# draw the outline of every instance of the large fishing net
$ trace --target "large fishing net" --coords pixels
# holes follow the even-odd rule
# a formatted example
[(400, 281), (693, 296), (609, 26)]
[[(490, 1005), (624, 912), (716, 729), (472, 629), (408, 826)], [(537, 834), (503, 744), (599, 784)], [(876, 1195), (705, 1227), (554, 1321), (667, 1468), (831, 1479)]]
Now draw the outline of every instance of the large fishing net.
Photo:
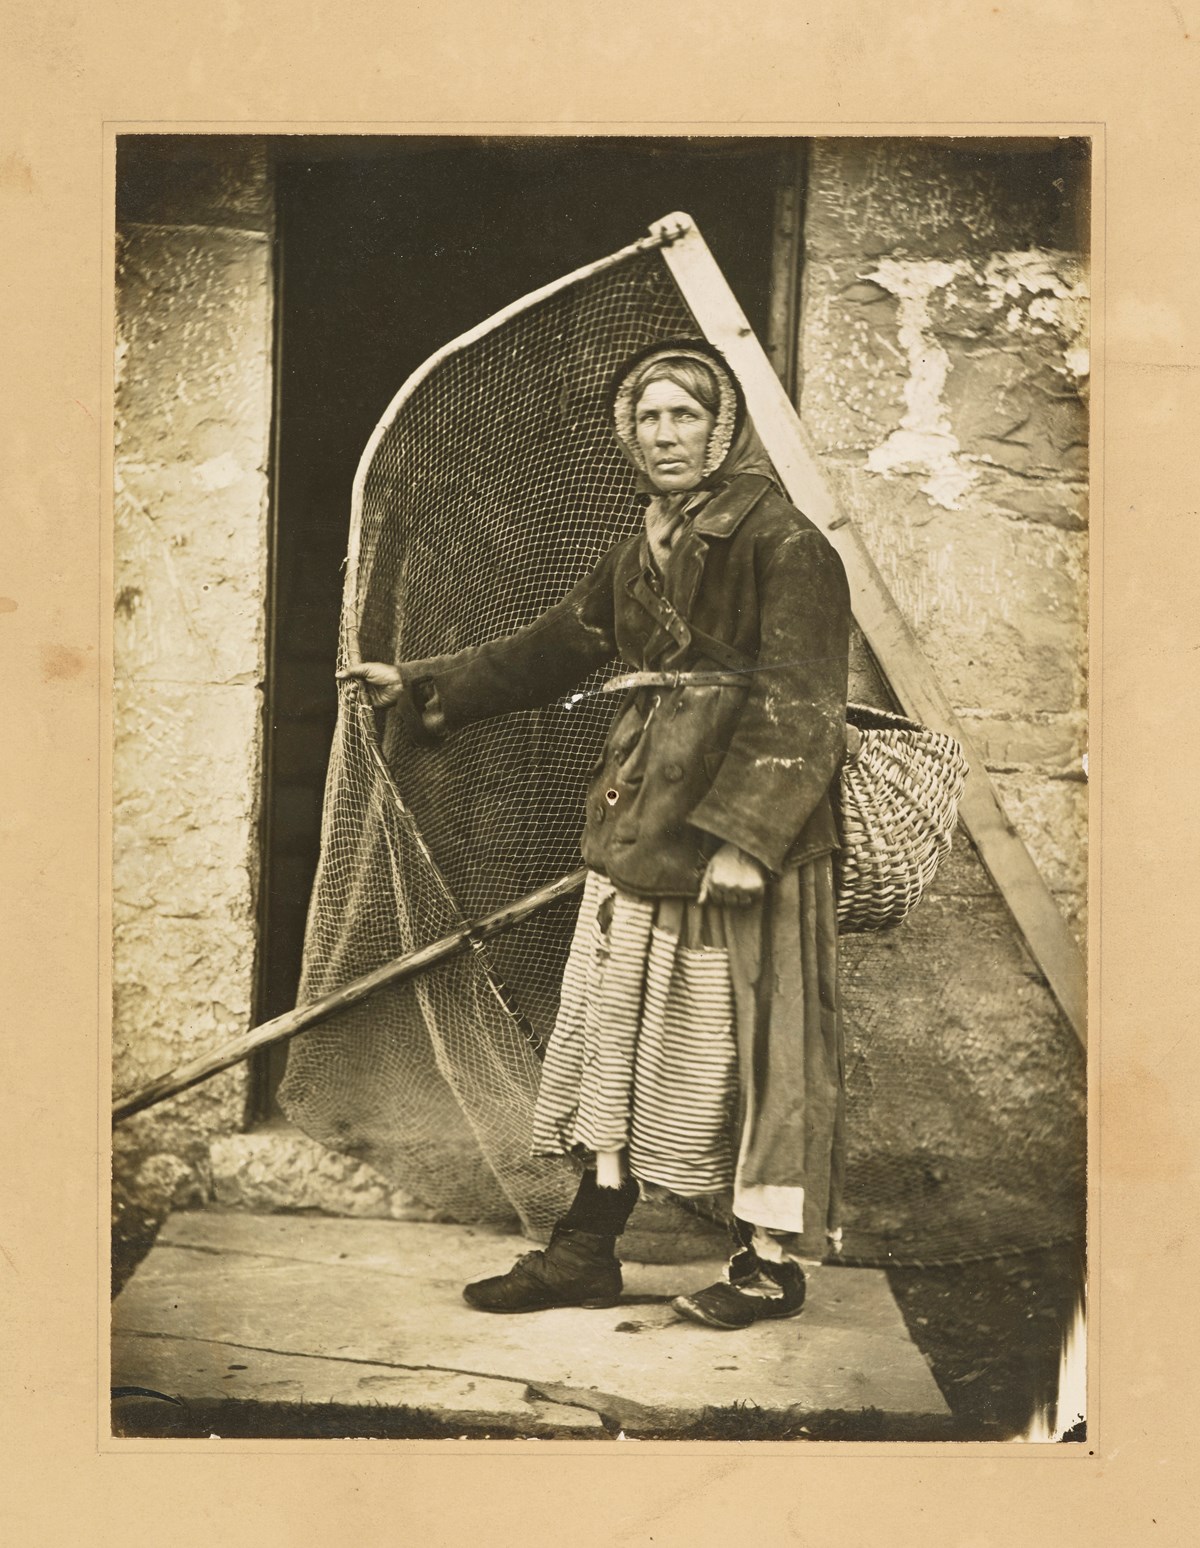
[[(640, 521), (632, 477), (605, 416), (605, 387), (618, 364), (645, 345), (699, 330), (658, 246), (648, 240), (519, 303), (435, 355), (398, 393), (366, 450), (356, 480), (339, 658), (396, 661), (428, 657), (512, 632), (550, 606)], [(888, 942), (846, 941), (849, 1131), (847, 1254), (879, 1261), (929, 1261), (1061, 1239), (1077, 1230), (1083, 1143), (1079, 1057), (962, 839), (945, 872), (960, 890), (926, 903)], [(432, 750), (412, 747), (392, 715), (373, 712), (354, 685), (343, 686), (326, 791), (319, 867), (310, 908), (300, 998), (303, 1004), (577, 868), (584, 791), (612, 709), (584, 686), (569, 701), (480, 723)], [(576, 1186), (572, 1165), (527, 1154), (541, 1055), (551, 1030), (578, 899), (570, 895), (491, 940), (342, 1012), (292, 1042), (280, 1100), (291, 1119), (334, 1150), (361, 1158), (422, 1201), (460, 1222), (513, 1224), (544, 1236)], [(996, 1060), (1011, 1060), (1018, 1076), (1001, 1111), (995, 1102)], [(981, 959), (979, 918), (991, 919), (989, 945)]]

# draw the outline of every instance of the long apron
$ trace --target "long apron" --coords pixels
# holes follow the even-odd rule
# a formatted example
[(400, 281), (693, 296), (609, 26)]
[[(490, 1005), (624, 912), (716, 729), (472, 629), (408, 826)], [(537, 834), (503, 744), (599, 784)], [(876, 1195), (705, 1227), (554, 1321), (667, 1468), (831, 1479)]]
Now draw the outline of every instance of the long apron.
[(820, 1254), (840, 1229), (844, 1157), (844, 1050), (837, 989), (837, 935), (831, 860), (823, 855), (770, 880), (761, 901), (742, 908), (672, 899), (639, 899), (623, 893), (602, 875), (589, 873), (565, 972), (557, 1021), (546, 1054), (532, 1132), (534, 1154), (625, 1152), (629, 1171), (641, 1182), (686, 1198), (730, 1194), (738, 1218), (796, 1239), (796, 1246)]

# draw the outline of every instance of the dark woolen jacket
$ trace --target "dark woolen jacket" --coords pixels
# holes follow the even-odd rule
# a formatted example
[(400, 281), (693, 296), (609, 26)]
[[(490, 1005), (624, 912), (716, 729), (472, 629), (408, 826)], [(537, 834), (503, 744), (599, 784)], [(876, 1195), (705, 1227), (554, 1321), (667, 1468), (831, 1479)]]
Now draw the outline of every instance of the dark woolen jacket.
[(676, 541), (661, 579), (651, 563), (644, 535), (636, 535), (611, 549), (592, 572), (541, 617), (510, 636), (442, 658), (402, 665), (410, 719), (435, 689), (449, 732), (480, 719), (550, 703), (616, 656), (632, 670), (706, 670), (742, 664), (737, 686), (687, 686), (633, 690), (621, 700), (587, 796), (582, 852), (587, 864), (635, 895), (695, 897), (708, 859), (721, 841), (736, 844), (774, 873), (839, 847), (829, 791), (844, 754), (850, 610), (847, 584), (840, 560), (826, 538), (761, 476), (741, 473), (719, 488)]

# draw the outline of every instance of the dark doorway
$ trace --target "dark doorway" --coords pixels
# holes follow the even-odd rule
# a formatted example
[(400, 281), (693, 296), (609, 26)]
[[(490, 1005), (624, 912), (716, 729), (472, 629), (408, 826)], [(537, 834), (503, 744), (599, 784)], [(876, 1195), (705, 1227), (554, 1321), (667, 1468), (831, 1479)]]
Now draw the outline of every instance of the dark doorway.
[[(267, 766), (258, 1018), (275, 1016), (295, 1004), (307, 903), (317, 860), (323, 782), (336, 713), (333, 674), (352, 482), (359, 457), (377, 421), (407, 376), (435, 349), (525, 293), (642, 235), (652, 221), (677, 209), (693, 215), (761, 339), (778, 327), (779, 295), (771, 309), (773, 233), (781, 188), (794, 195), (797, 144), (776, 140), (474, 140), (297, 138), (277, 147), (275, 164), (279, 251), (274, 567), (267, 715)], [(286, 1053), (278, 1049), (256, 1068), (255, 1117), (269, 1118)]]

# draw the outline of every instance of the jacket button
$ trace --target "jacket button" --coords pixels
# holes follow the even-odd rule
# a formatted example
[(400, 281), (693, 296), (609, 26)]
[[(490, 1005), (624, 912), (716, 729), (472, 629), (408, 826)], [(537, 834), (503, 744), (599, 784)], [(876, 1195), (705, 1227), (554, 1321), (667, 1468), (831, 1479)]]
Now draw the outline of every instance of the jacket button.
[(681, 780), (685, 771), (680, 764), (673, 762), (668, 762), (663, 769), (663, 777), (668, 781), (673, 783)]

